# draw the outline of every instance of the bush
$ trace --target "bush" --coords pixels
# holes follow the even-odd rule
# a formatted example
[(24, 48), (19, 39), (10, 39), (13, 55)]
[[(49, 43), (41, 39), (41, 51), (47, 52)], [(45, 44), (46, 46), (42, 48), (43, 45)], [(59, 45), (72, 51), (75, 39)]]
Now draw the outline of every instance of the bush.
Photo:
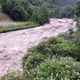
[(75, 52), (76, 48), (75, 44), (72, 43), (68, 41), (63, 38), (59, 37), (54, 37), (56, 38), (52, 38), (47, 41), (41, 43), (37, 46), (31, 49), (32, 50), (30, 50), (33, 54), (34, 52), (43, 54), (43, 55), (48, 57), (51, 58), (55, 55), (57, 57), (61, 56), (65, 57), (66, 56), (70, 56), (75, 57), (76, 53)]
[(24, 56), (23, 61), (23, 67), (24, 71), (33, 69), (37, 67), (39, 64), (40, 66), (40, 63), (44, 61), (45, 57), (44, 55), (38, 53), (38, 55), (35, 51), (35, 53), (31, 54), (33, 53), (28, 53), (28, 54)]
[(25, 11), (23, 7), (19, 6), (15, 6), (11, 9), (10, 16), (10, 17), (17, 21), (24, 21), (28, 20), (28, 13), (26, 12)]
[[(57, 59), (60, 59), (60, 57), (69, 57), (70, 56), (74, 58), (74, 59), (78, 58), (77, 54), (76, 53), (76, 48), (75, 44), (72, 43), (68, 41), (63, 38), (59, 37), (54, 37), (56, 38), (52, 38), (47, 41), (41, 43), (37, 46), (34, 47), (29, 50), (28, 54), (25, 55), (23, 59), (23, 65), (24, 75), (27, 75), (27, 78), (24, 79), (32, 80), (32, 78), (31, 79), (28, 77), (34, 77), (33, 80), (35, 78), (32, 74), (31, 76), (31, 73), (34, 74), (32, 73), (34, 72), (30, 72), (34, 70), (40, 65), (44, 62), (46, 61), (44, 60), (50, 59), (50, 60), (54, 59), (55, 56)], [(41, 80), (45, 80), (47, 79), (43, 79)], [(43, 74), (45, 75), (48, 73)], [(42, 72), (41, 75), (43, 75)]]
[(31, 19), (35, 21), (39, 24), (42, 25), (49, 22), (49, 18), (48, 11), (45, 9), (41, 9), (37, 7), (33, 7), (32, 9), (33, 11), (33, 15), (32, 13)]
[(11, 9), (15, 6), (19, 5), (18, 1), (14, 0), (13, 1), (7, 0), (6, 1), (4, 0), (2, 2), (2, 7), (3, 11), (7, 13), (7, 14), (10, 13)]
[(78, 54), (77, 58), (77, 61), (80, 61), (80, 30), (78, 30), (75, 35), (75, 43), (78, 48), (77, 51), (77, 56)]
[(3, 3), (2, 7), (4, 12), (8, 14), (12, 19), (19, 21), (24, 21), (28, 20), (27, 17), (28, 19), (28, 14), (27, 13), (22, 6), (21, 7), (19, 1), (13, 0), (12, 1), (8, 0), (7, 1)]
[(79, 63), (76, 62), (70, 59), (71, 60), (67, 59), (63, 59), (57, 60), (59, 59), (56, 59), (52, 60), (47, 60), (44, 62), (40, 64), (41, 65), (36, 67), (38, 68), (32, 69), (29, 71), (28, 70), (24, 72), (24, 74), (23, 77), (24, 75), (23, 80), (79, 80), (80, 78), (80, 67)]
[(22, 75), (19, 71), (18, 73), (14, 72), (11, 72), (7, 74), (0, 78), (0, 80), (23, 80), (22, 77)]

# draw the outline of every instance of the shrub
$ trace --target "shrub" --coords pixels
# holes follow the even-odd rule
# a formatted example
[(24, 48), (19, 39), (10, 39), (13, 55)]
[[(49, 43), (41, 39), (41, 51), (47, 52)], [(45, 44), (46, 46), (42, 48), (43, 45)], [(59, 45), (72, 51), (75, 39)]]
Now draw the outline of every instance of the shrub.
[(77, 51), (76, 51), (78, 56), (77, 57), (77, 61), (80, 61), (80, 30), (78, 30), (75, 35), (75, 43), (78, 48), (77, 47)]
[(52, 60), (47, 60), (44, 62), (39, 65), (41, 66), (36, 66), (38, 67), (29, 71), (28, 70), (24, 72), (24, 74), (23, 77), (24, 75), (23, 80), (79, 80), (80, 78), (80, 65), (76, 62), (70, 59), (71, 60), (67, 59), (63, 59), (57, 60), (59, 59), (56, 59)]
[(37, 67), (39, 64), (40, 66), (40, 63), (44, 61), (45, 57), (45, 56), (39, 53), (37, 54), (35, 51), (32, 55), (32, 53), (28, 53), (28, 54), (24, 56), (23, 61), (23, 67), (24, 71), (33, 69)]
[(1, 77), (0, 80), (23, 80), (22, 77), (22, 75), (19, 71), (18, 73), (14, 72), (11, 72)]
[(27, 13), (22, 6), (20, 6), (20, 2), (15, 0), (9, 1), (11, 0), (6, 0), (8, 1), (4, 2), (2, 7), (4, 12), (8, 14), (12, 19), (19, 21), (24, 21), (29, 19), (27, 19), (28, 15)]
[(10, 16), (10, 17), (17, 21), (24, 21), (28, 20), (28, 13), (26, 12), (25, 11), (23, 7), (19, 6), (15, 6), (11, 9)]
[(40, 11), (36, 13), (35, 16), (35, 21), (39, 23), (41, 25), (45, 23), (45, 18), (44, 14)]
[(10, 13), (11, 9), (15, 6), (19, 5), (19, 2), (15, 0), (12, 1), (8, 0), (4, 1), (6, 0), (3, 0), (2, 3), (2, 7), (3, 11), (7, 13), (7, 14)]
[(79, 31), (80, 29), (80, 18), (78, 16), (77, 23), (77, 27)]
[(51, 38), (47, 41), (41, 43), (37, 46), (31, 49), (32, 54), (34, 52), (35, 52), (43, 54), (43, 55), (48, 57), (51, 58), (55, 55), (57, 56), (55, 57), (59, 56), (57, 57), (61, 56), (65, 56), (64, 57), (66, 56), (70, 56), (75, 57), (76, 53), (75, 52), (76, 48), (75, 44), (72, 43), (68, 41), (63, 38), (59, 37), (54, 37), (56, 38)]
[(32, 20), (36, 21), (38, 24), (42, 25), (49, 22), (49, 20), (48, 11), (45, 9), (46, 10), (42, 9), (41, 9), (37, 7), (34, 7), (32, 8), (33, 12), (32, 17), (31, 15)]
[[(70, 56), (74, 58), (74, 59), (78, 57), (75, 50), (76, 48), (76, 46), (72, 43), (68, 41), (63, 38), (59, 37), (54, 37), (56, 38), (52, 38), (47, 41), (45, 41), (41, 43), (37, 46), (34, 47), (29, 50), (28, 54), (25, 55), (23, 59), (23, 65), (24, 75), (27, 75), (27, 77), (25, 76), (23, 77), (27, 80), (28, 78), (28, 80), (32, 80), (32, 79), (33, 78), (34, 80), (33, 76), (34, 77), (32, 74), (34, 73), (32, 72), (30, 72), (34, 70), (44, 62), (46, 61), (44, 60), (50, 59), (50, 60), (54, 59), (55, 56), (57, 59), (60, 59), (60, 57), (69, 57)], [(48, 80), (46, 79), (41, 79), (44, 80)], [(54, 66), (56, 64), (55, 62)], [(40, 74), (43, 75), (43, 74), (43, 73)], [(48, 74), (46, 73), (44, 75)], [(31, 77), (32, 77), (32, 78), (29, 78)]]

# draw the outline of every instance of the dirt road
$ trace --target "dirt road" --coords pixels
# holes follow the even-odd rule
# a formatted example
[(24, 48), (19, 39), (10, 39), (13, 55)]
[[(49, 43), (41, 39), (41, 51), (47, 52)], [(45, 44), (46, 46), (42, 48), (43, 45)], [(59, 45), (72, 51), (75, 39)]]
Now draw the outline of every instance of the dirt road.
[(56, 36), (60, 34), (61, 33), (63, 33), (67, 31), (72, 28), (75, 28), (76, 26), (76, 22), (75, 22), (71, 19), (51, 19), (49, 24), (46, 24), (42, 26), (39, 26), (35, 28), (28, 29), (16, 31), (13, 32), (3, 33), (0, 34), (0, 73), (1, 75), (6, 73), (10, 71), (22, 70), (21, 69), (21, 60), (24, 55), (25, 54), (27, 49), (34, 45), (38, 44), (39, 43), (43, 40), (49, 38), (53, 36)]

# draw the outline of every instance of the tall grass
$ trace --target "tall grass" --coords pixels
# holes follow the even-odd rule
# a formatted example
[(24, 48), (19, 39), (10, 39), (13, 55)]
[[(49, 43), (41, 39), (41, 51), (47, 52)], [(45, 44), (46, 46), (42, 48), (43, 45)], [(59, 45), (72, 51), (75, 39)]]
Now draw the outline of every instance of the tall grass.
[(0, 33), (3, 33), (13, 31), (19, 30), (32, 28), (38, 26), (38, 24), (36, 22), (32, 21), (27, 21), (29, 22), (24, 22), (24, 23), (19, 25), (6, 27), (0, 27)]

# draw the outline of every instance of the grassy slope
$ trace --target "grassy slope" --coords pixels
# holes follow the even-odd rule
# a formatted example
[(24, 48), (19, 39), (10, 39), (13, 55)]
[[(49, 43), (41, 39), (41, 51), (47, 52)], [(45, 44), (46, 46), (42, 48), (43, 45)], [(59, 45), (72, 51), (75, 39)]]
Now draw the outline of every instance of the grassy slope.
[(3, 27), (0, 27), (0, 33), (13, 31), (25, 29), (32, 28), (38, 26), (38, 24), (36, 22), (32, 21), (27, 21), (29, 22), (25, 22), (20, 24), (16, 26)]

